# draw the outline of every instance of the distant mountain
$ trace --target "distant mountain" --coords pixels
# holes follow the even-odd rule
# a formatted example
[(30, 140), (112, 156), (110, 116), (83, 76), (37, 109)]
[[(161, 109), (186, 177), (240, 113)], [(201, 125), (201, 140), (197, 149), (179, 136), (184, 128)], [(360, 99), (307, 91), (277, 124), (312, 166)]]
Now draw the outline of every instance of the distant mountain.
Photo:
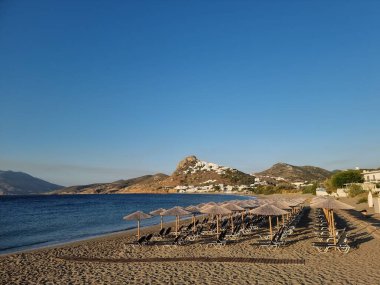
[(147, 175), (139, 177), (126, 180), (120, 180), (110, 183), (99, 183), (86, 185), (72, 186), (57, 190), (53, 194), (112, 194), (117, 193), (140, 192), (144, 191), (131, 191), (135, 185), (140, 186), (137, 188), (149, 188), (151, 184), (155, 184), (169, 176), (164, 174), (159, 173), (154, 175)]
[(229, 167), (221, 166), (214, 163), (205, 162), (198, 159), (194, 156), (189, 156), (179, 162), (178, 166), (171, 176), (163, 174), (149, 175), (144, 176), (127, 180), (121, 180), (110, 183), (102, 183), (78, 186), (67, 187), (54, 192), (57, 194), (103, 194), (126, 193), (162, 193), (177, 192), (178, 186), (210, 187), (210, 189), (215, 185), (220, 185), (220, 184), (232, 186), (243, 185), (249, 185), (254, 183), (254, 177), (250, 175)]
[(332, 172), (329, 171), (322, 168), (311, 166), (296, 166), (284, 163), (277, 163), (270, 168), (264, 171), (255, 174), (259, 177), (281, 178), (289, 182), (320, 181), (324, 180), (332, 175)]
[(22, 172), (6, 171), (0, 171), (0, 195), (22, 195), (39, 194), (43, 194), (64, 187), (59, 185), (53, 184), (43, 180)]

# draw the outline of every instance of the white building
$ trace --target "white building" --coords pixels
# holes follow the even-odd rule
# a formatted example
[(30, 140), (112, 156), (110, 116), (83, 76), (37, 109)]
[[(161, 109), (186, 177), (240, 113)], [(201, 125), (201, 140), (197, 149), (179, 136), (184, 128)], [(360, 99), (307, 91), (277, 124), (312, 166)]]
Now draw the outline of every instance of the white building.
[(364, 170), (363, 173), (362, 172), (365, 182), (373, 182), (375, 183), (380, 182), (380, 170), (374, 170), (370, 171), (368, 170)]
[(316, 191), (316, 196), (329, 196), (329, 195), (326, 190), (325, 188), (317, 188)]

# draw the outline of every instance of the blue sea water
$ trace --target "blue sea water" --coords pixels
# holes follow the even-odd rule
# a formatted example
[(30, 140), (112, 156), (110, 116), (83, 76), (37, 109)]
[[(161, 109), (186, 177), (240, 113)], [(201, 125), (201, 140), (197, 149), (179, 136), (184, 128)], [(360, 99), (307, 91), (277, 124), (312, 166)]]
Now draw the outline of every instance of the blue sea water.
[[(15, 252), (28, 249), (36, 248), (73, 241), (134, 228), (136, 227), (136, 222), (122, 220), (123, 216), (138, 210), (148, 212), (160, 208), (170, 208), (176, 206), (188, 206), (211, 201), (218, 202), (234, 199), (239, 199), (243, 200), (249, 198), (244, 196), (197, 194), (169, 194), (165, 195), (159, 194), (113, 194), (111, 195), (60, 195), (26, 196), (0, 196), (0, 254)], [(142, 221), (141, 226), (147, 226), (159, 223), (159, 216)], [(174, 219), (170, 217), (165, 217), (166, 222)]]

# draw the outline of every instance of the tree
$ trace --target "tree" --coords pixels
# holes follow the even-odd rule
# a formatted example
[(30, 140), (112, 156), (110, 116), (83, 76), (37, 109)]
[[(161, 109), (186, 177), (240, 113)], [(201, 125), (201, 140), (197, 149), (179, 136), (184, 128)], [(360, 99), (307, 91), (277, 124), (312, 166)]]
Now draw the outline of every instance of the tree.
[(342, 171), (335, 174), (331, 177), (331, 185), (335, 188), (340, 188), (344, 186), (345, 184), (354, 183), (363, 183), (364, 179), (360, 171), (358, 170), (345, 170), (347, 171)]
[(350, 197), (354, 197), (358, 195), (367, 192), (363, 190), (361, 185), (356, 184), (352, 184), (351, 186), (350, 184), (349, 191), (349, 195)]
[(303, 188), (302, 193), (305, 194), (309, 193), (315, 195), (316, 195), (316, 189), (318, 188), (318, 184), (316, 182), (311, 185), (307, 186)]

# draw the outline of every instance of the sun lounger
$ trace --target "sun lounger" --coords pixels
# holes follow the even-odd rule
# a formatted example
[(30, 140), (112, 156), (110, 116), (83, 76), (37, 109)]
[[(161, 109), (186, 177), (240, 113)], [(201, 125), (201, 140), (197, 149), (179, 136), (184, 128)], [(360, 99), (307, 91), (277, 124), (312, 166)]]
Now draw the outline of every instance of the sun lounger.
[(260, 247), (265, 247), (270, 249), (275, 248), (286, 245), (286, 240), (287, 234), (285, 234), (285, 228), (283, 227), (281, 227), (274, 235), (272, 239), (270, 240), (268, 236), (268, 239), (261, 240), (260, 239), (256, 245)]
[(158, 239), (160, 239), (164, 237), (166, 230), (165, 228), (162, 228), (157, 234), (153, 235), (153, 238)]
[(203, 226), (202, 226), (198, 228), (196, 232), (188, 235), (188, 240), (193, 241), (194, 241), (199, 238), (201, 237), (203, 230)]
[(335, 245), (333, 242), (313, 242), (312, 246), (318, 250), (318, 252), (324, 253), (329, 251), (330, 249), (334, 249), (338, 250), (343, 253), (348, 253), (350, 249), (350, 247), (348, 244), (347, 234), (348, 233), (344, 232), (340, 235), (339, 239)]
[(133, 247), (138, 246), (142, 246), (146, 240), (146, 236), (144, 236), (146, 235), (142, 236), (137, 240), (129, 244), (130, 245)]
[(212, 241), (207, 244), (207, 246), (225, 246), (227, 242), (225, 238), (226, 236), (226, 231), (224, 231), (220, 233), (216, 241)]
[(160, 246), (172, 246), (185, 245), (186, 243), (187, 235), (179, 235), (173, 240), (167, 240), (162, 242), (158, 242), (153, 245)]

